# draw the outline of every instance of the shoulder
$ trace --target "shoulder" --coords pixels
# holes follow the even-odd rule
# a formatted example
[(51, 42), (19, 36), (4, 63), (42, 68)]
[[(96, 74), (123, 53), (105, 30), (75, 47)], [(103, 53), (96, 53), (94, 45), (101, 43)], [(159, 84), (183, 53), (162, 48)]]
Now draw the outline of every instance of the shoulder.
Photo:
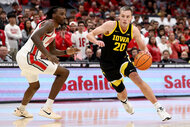
[(109, 33), (113, 31), (116, 26), (116, 23), (118, 22), (114, 21), (109, 21), (105, 22), (102, 26), (102, 30), (103, 29), (105, 33)]
[(136, 26), (132, 24), (132, 28), (133, 36), (134, 38), (139, 37), (141, 37), (141, 34), (139, 30)]
[(44, 22), (41, 22), (41, 26), (42, 28), (46, 28), (50, 30), (51, 31), (55, 30), (54, 29), (54, 24), (52, 20), (48, 20)]
[(86, 32), (81, 33), (86, 36), (86, 35), (89, 33), (85, 31)]
[(46, 26), (54, 27), (54, 23), (53, 20), (48, 20), (43, 23), (45, 27)]
[(6, 24), (8, 25), (5, 25), (5, 29), (9, 28), (10, 26), (10, 24)]
[(5, 26), (9, 27), (11, 26), (9, 22), (7, 25), (4, 26), (7, 27)]
[(76, 36), (77, 35), (76, 32), (72, 33), (71, 36), (72, 38)]
[(133, 28), (133, 33), (138, 32), (139, 32), (139, 30), (135, 25), (131, 24)]
[(108, 21), (106, 22), (102, 25), (107, 26), (111, 27), (109, 26), (115, 26), (116, 25), (116, 21)]
[(17, 25), (13, 26), (18, 29), (19, 29), (21, 28)]
[(78, 33), (78, 31), (77, 31), (73, 33), (72, 36), (76, 36)]

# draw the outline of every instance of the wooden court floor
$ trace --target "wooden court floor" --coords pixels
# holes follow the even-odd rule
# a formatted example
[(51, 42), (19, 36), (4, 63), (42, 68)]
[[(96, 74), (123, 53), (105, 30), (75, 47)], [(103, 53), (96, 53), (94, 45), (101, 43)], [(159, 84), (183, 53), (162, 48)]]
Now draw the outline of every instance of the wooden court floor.
[(171, 98), (160, 98), (159, 101), (166, 109), (172, 116), (171, 120), (166, 122), (162, 122), (158, 116), (156, 111), (151, 103), (145, 99), (129, 99), (133, 105), (135, 109), (135, 115), (129, 115), (124, 109), (119, 101), (114, 99), (107, 99), (91, 101), (75, 101), (59, 102), (54, 104), (54, 111), (57, 113), (62, 115), (62, 120), (53, 120), (42, 117), (38, 115), (39, 110), (43, 105), (43, 103), (29, 103), (27, 110), (34, 115), (34, 118), (19, 118), (12, 115), (13, 110), (19, 105), (18, 103), (8, 104), (0, 104), (0, 127), (190, 127), (190, 97), (179, 97), (175, 98), (173, 97)]

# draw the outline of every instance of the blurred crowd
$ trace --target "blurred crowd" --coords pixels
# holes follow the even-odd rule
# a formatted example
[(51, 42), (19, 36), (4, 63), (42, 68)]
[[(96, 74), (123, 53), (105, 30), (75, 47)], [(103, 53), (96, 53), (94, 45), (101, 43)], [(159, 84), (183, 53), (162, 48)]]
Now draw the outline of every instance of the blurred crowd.
[[(70, 5), (70, 8), (67, 8), (67, 18), (64, 25), (59, 27), (56, 31), (56, 36), (55, 40), (57, 49), (62, 50), (66, 50), (67, 47), (73, 46), (82, 50), (77, 54), (72, 56), (66, 55), (59, 57), (61, 61), (77, 61), (98, 62), (101, 56), (101, 48), (87, 40), (86, 35), (91, 31), (105, 22), (111, 20), (118, 20), (119, 12), (120, 7), (127, 5), (131, 6), (134, 12), (134, 16), (132, 21), (133, 25), (137, 26), (141, 33), (141, 36), (153, 58), (153, 63), (190, 63), (190, 4), (189, 0), (166, 0), (116, 0), (72, 0), (68, 1), (58, 0), (58, 3), (67, 2), (67, 5)], [(15, 61), (15, 57), (17, 52), (26, 42), (32, 33), (38, 23), (46, 18), (44, 7), (50, 7), (56, 3), (48, 0), (19, 0), (15, 2), (9, 3), (12, 9), (6, 12), (2, 5), (0, 8), (0, 62), (10, 62)], [(135, 40), (134, 39), (129, 43), (127, 51), (132, 61), (135, 56), (140, 50)], [(95, 37), (100, 40), (102, 39), (102, 35)], [(2, 3), (0, 5), (9, 4), (0, 2)], [(27, 8), (22, 8), (27, 5)]]

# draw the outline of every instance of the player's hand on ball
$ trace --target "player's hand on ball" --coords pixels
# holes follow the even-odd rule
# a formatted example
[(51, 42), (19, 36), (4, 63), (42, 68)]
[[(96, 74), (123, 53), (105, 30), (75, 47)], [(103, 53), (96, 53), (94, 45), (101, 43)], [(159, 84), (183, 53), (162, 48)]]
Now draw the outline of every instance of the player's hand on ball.
[(97, 40), (95, 43), (100, 47), (104, 47), (105, 45), (103, 41)]
[(152, 56), (148, 50), (144, 50), (146, 51), (141, 51), (138, 53), (144, 53), (150, 56), (151, 58)]
[(80, 50), (80, 49), (73, 47), (69, 47), (66, 49), (66, 53), (69, 55), (75, 54), (79, 52)]

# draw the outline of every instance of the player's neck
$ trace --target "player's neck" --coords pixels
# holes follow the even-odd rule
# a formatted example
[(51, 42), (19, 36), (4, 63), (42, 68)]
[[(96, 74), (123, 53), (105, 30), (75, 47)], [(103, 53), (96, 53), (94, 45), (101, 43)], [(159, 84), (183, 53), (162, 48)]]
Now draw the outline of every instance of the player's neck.
[(120, 22), (119, 24), (122, 31), (126, 31), (128, 27), (129, 24), (125, 26), (123, 26)]
[(58, 28), (59, 25), (55, 20), (51, 19), (53, 23), (55, 28)]
[(128, 27), (128, 24), (127, 27), (121, 26), (120, 24), (120, 29), (121, 27), (122, 31), (126, 31)]

